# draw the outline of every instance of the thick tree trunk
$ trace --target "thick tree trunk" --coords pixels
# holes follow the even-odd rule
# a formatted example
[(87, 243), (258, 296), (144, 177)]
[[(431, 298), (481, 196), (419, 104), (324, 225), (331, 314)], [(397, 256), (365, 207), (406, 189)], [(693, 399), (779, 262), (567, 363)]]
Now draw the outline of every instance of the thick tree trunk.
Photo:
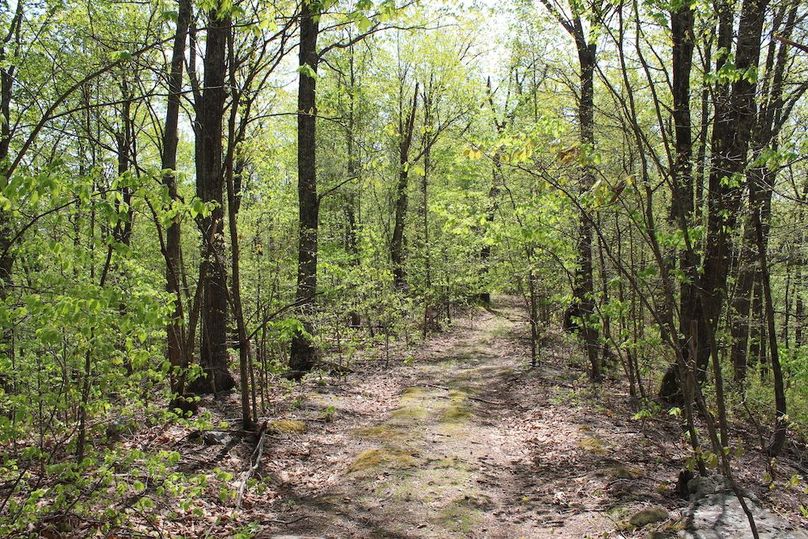
[[(731, 325), (732, 347), (731, 357), (734, 370), (735, 381), (740, 384), (745, 380), (747, 367), (751, 359), (747, 357), (751, 318), (760, 317), (763, 313), (755, 311), (750, 319), (751, 297), (756, 276), (760, 271), (758, 260), (756, 231), (755, 227), (756, 219), (761, 219), (764, 235), (764, 244), (768, 244), (768, 217), (775, 177), (773, 172), (765, 166), (753, 166), (746, 174), (747, 181), (750, 191), (750, 206), (745, 223), (743, 241), (740, 250)], [(776, 125), (781, 117), (783, 82), (787, 59), (786, 46), (781, 44), (779, 52), (775, 51), (779, 42), (772, 40), (769, 45), (766, 62), (766, 77), (763, 82), (763, 100), (758, 112), (752, 137), (753, 161), (758, 159), (766, 147), (777, 148)], [(781, 31), (786, 38), (790, 36), (796, 15), (796, 3), (789, 11), (784, 29), (785, 5), (775, 14), (773, 23), (776, 33)], [(761, 350), (766, 347), (758, 345)]]
[[(310, 333), (314, 330), (311, 321), (305, 318), (312, 313), (317, 287), (317, 274), (319, 203), (316, 174), (316, 74), (319, 62), (317, 50), (317, 41), (319, 30), (319, 14), (312, 11), (312, 3), (303, 1), (300, 17), (299, 63), (301, 67), (299, 78), (298, 105), (298, 176), (299, 222), (298, 266), (296, 298), (298, 302), (305, 302), (302, 311), (306, 333)], [(292, 339), (290, 355), (290, 370), (293, 377), (298, 378), (313, 368), (318, 353), (310, 338), (303, 332), (297, 332)]]
[[(711, 331), (707, 333), (715, 335), (726, 296), (732, 246), (732, 234), (737, 222), (743, 190), (743, 183), (738, 176), (742, 174), (746, 165), (751, 133), (754, 127), (756, 107), (755, 102), (756, 80), (741, 76), (730, 88), (717, 87), (716, 92), (716, 111), (712, 142), (712, 158), (708, 189), (708, 220), (702, 284), (702, 305), (704, 322), (710, 325)], [(736, 69), (743, 72), (758, 65), (761, 45), (761, 36), (767, 0), (744, 0), (741, 13), (735, 58)], [(719, 15), (719, 47), (728, 47), (732, 40), (732, 11), (728, 3), (722, 3)], [(704, 380), (711, 352), (708, 340), (700, 334), (697, 362), (700, 380)], [(722, 57), (717, 68), (721, 68), (727, 57)]]
[(225, 259), (224, 224), (224, 178), (222, 165), (224, 104), (226, 95), (225, 85), (227, 40), (232, 27), (229, 14), (223, 15), (214, 10), (209, 13), (204, 66), (204, 83), (201, 102), (197, 105), (196, 134), (196, 152), (197, 194), (203, 201), (216, 203), (211, 215), (201, 219), (203, 234), (203, 263), (206, 267), (205, 278), (200, 285), (204, 287), (200, 362), (206, 376), (195, 381), (194, 390), (203, 393), (213, 393), (231, 390), (236, 384), (228, 369), (227, 322), (228, 307), (227, 272)]
[[(708, 182), (707, 217), (707, 231), (701, 276), (698, 280), (698, 288), (684, 286), (682, 290), (682, 304), (680, 328), (686, 328), (692, 319), (698, 322), (692, 325), (696, 342), (688, 349), (696, 351), (695, 364), (698, 382), (704, 382), (712, 352), (709, 337), (716, 334), (726, 295), (732, 250), (732, 236), (742, 201), (743, 183), (740, 179), (746, 166), (751, 135), (756, 119), (755, 94), (757, 81), (741, 76), (736, 82), (717, 84), (713, 91), (715, 114), (712, 137), (712, 157)], [(741, 10), (735, 59), (736, 69), (742, 72), (757, 65), (759, 60), (761, 35), (767, 0), (744, 0)], [(733, 16), (732, 1), (723, 1), (718, 4), (718, 31), (717, 48), (731, 51), (733, 39)], [(671, 366), (661, 382), (660, 397), (674, 401), (681, 393), (675, 366)], [(674, 45), (689, 47), (682, 40), (685, 36), (680, 25), (684, 22), (680, 13), (674, 17)], [(676, 116), (680, 115), (684, 101), (683, 87), (685, 83), (682, 79), (679, 85), (674, 81), (675, 105), (679, 105)], [(689, 135), (681, 130), (677, 119), (677, 152), (681, 135), (683, 144)], [(715, 70), (720, 70), (726, 62), (728, 55), (720, 55)], [(673, 55), (678, 64), (686, 63), (679, 49)], [(695, 258), (679, 259), (686, 267), (694, 266)], [(676, 181), (677, 191), (683, 182)], [(686, 213), (686, 208), (679, 208), (680, 213)], [(683, 163), (677, 154), (678, 164)]]

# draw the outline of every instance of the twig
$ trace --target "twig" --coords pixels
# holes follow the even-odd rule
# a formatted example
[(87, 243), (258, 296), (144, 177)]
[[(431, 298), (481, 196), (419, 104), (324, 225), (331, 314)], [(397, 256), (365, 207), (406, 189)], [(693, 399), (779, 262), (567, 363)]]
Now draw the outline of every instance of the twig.
[(286, 525), (290, 525), (305, 519), (308, 516), (303, 515), (287, 521), (278, 519), (263, 519), (261, 523), (274, 523)]
[(266, 421), (262, 424), (257, 445), (251, 456), (251, 466), (242, 475), (242, 479), (238, 491), (236, 506), (240, 510), (242, 503), (245, 492), (247, 482), (252, 475), (258, 468), (260, 464), (263, 452), (265, 436), (267, 431), (267, 423)]

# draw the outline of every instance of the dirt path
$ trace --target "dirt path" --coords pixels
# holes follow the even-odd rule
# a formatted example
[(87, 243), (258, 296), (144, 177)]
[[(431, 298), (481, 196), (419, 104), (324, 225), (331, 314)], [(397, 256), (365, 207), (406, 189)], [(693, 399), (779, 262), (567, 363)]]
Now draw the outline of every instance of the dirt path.
[[(661, 441), (679, 439), (668, 422), (632, 422), (620, 386), (591, 387), (570, 362), (571, 348), (558, 341), (544, 351), (540, 369), (529, 369), (521, 310), (514, 301), (503, 301), (494, 310), (459, 320), (450, 334), (429, 341), (411, 361), (380, 371), (355, 375), (345, 383), (314, 385), (314, 391), (291, 412), (293, 418), (308, 420), (308, 432), (280, 434), (267, 452), (264, 474), (273, 477), (280, 495), (260, 536), (371, 537), (646, 537), (655, 532), (675, 533), (681, 526), (680, 510), (685, 504), (673, 495), (673, 480), (687, 455), (683, 447)], [(627, 523), (632, 516), (652, 506), (662, 510), (658, 521), (636, 529)], [(333, 415), (333, 422), (311, 421)]]

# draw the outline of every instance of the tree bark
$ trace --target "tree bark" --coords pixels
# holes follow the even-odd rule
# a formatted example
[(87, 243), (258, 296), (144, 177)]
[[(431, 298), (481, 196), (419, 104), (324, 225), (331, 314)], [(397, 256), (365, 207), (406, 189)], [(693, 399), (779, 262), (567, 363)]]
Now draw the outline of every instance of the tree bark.
[[(695, 328), (698, 334), (706, 334), (707, 330), (702, 324), (701, 307), (698, 300), (699, 270), (698, 255), (690, 237), (690, 228), (695, 225), (696, 205), (692, 164), (693, 146), (690, 103), (691, 91), (690, 81), (693, 61), (694, 41), (694, 13), (689, 5), (684, 4), (671, 12), (672, 52), (672, 65), (673, 83), (672, 87), (675, 155), (672, 170), (672, 199), (670, 220), (689, 238), (678, 256), (679, 269), (686, 278), (680, 285), (680, 306), (679, 327), (680, 345), (683, 357), (689, 357), (692, 349), (689, 341), (697, 336), (691, 334), (691, 328)], [(671, 402), (680, 400), (682, 396), (679, 379), (682, 375), (675, 364), (669, 367), (661, 384), (660, 397)]]
[[(755, 102), (756, 80), (742, 76), (729, 87), (719, 86), (716, 90), (715, 120), (712, 139), (712, 158), (708, 186), (708, 219), (702, 285), (702, 317), (712, 330), (707, 334), (715, 334), (726, 297), (732, 247), (732, 234), (737, 222), (743, 190), (742, 175), (746, 165), (751, 135), (754, 127), (756, 107)], [(735, 68), (742, 73), (757, 67), (760, 54), (762, 29), (768, 0), (744, 0), (741, 12), (735, 56)], [(730, 50), (732, 39), (732, 9), (725, 1), (719, 11), (719, 46)], [(700, 333), (697, 362), (700, 380), (704, 381), (711, 352), (708, 340)], [(726, 60), (726, 56), (722, 56), (716, 69), (720, 70)]]
[(312, 314), (317, 287), (318, 229), (319, 221), (319, 200), (317, 192), (316, 165), (316, 75), (319, 62), (317, 43), (319, 28), (319, 13), (313, 10), (313, 2), (303, 2), (300, 15), (300, 31), (299, 60), (300, 68), (298, 98), (298, 176), (299, 222), (298, 265), (296, 300), (305, 304), (302, 308), (304, 331), (296, 332), (292, 339), (290, 354), (290, 374), (297, 379), (313, 368), (317, 357), (316, 349), (309, 335), (314, 329), (307, 317)]
[[(166, 328), (167, 338), (167, 358), (171, 367), (171, 389), (174, 396), (171, 407), (186, 408), (185, 399), (185, 372), (191, 359), (184, 347), (185, 337), (183, 327), (184, 320), (183, 301), (181, 290), (181, 227), (179, 218), (174, 218), (166, 230), (165, 258), (166, 266), (166, 290), (174, 299), (174, 309)], [(178, 126), (186, 40), (192, 14), (191, 0), (178, 0), (178, 11), (168, 84), (169, 91), (163, 135), (161, 166), (163, 171), (162, 182), (167, 191), (170, 203), (179, 200), (176, 176), (178, 137)]]
[[(590, 377), (597, 382), (602, 379), (601, 365), (598, 342), (598, 332), (589, 319), (595, 313), (592, 252), (593, 230), (593, 217), (582, 211), (579, 226), (577, 251), (578, 257), (578, 267), (575, 274), (573, 295), (576, 303), (574, 308), (582, 323), (582, 336), (590, 363)], [(584, 153), (588, 154), (594, 151), (594, 72), (596, 60), (596, 45), (585, 41), (582, 29), (574, 34), (579, 58), (581, 93), (578, 114), (579, 115), (580, 141)], [(590, 190), (594, 184), (594, 171), (589, 164), (582, 166), (580, 188), (583, 193)], [(580, 19), (576, 19), (576, 28), (581, 27)]]
[(390, 247), (390, 255), (393, 268), (394, 284), (397, 289), (405, 289), (407, 285), (404, 264), (404, 233), (408, 203), (409, 151), (412, 144), (419, 89), (420, 84), (416, 83), (411, 106), (408, 112), (400, 111), (399, 157), (398, 181), (396, 187), (394, 231), (392, 235)]
[(215, 393), (230, 390), (235, 386), (235, 381), (228, 369), (227, 323), (228, 307), (227, 272), (225, 259), (224, 224), (224, 177), (222, 164), (224, 103), (226, 95), (225, 86), (227, 39), (232, 30), (230, 15), (215, 9), (209, 12), (204, 64), (204, 75), (201, 102), (197, 104), (196, 133), (196, 152), (197, 196), (205, 202), (214, 202), (215, 206), (210, 215), (201, 219), (203, 238), (203, 263), (206, 267), (205, 278), (201, 284), (204, 288), (200, 361), (206, 376), (195, 381), (192, 388), (199, 393)]
[[(7, 65), (7, 56), (6, 45), (17, 40), (20, 32), (22, 22), (24, 1), (18, 0), (14, 17), (9, 24), (8, 33), (0, 44), (0, 194), (7, 187), (9, 179), (7, 167), (12, 135), (11, 107), (13, 96), (13, 89), (15, 69), (13, 65)], [(11, 213), (0, 208), (0, 303), (5, 302), (12, 280), (12, 274), (14, 259), (11, 249), (12, 234), (11, 227)], [(0, 333), (0, 354), (10, 358), (13, 354), (12, 345), (12, 328), (4, 327)]]

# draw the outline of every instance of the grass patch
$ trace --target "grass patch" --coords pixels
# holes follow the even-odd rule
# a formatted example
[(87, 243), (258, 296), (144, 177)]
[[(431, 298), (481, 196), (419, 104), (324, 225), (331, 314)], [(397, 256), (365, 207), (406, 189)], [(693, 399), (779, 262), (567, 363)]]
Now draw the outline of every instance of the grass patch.
[(414, 456), (408, 452), (396, 449), (377, 448), (364, 451), (358, 455), (356, 459), (351, 465), (348, 470), (349, 473), (357, 473), (381, 467), (384, 467), (397, 469), (410, 467), (416, 464), (416, 460)]
[(449, 392), (450, 402), (449, 406), (444, 411), (441, 418), (443, 422), (454, 423), (462, 422), (470, 416), (471, 416), (471, 408), (468, 400), (468, 396), (466, 392), (457, 390), (453, 390)]
[(630, 466), (616, 465), (605, 470), (605, 475), (606, 475), (614, 479), (627, 479), (625, 480), (637, 479), (643, 476), (642, 470)]
[(586, 437), (581, 439), (578, 444), (580, 448), (590, 453), (601, 456), (605, 455), (607, 452), (607, 448), (603, 441), (596, 437)]
[(306, 432), (308, 428), (305, 422), (297, 420), (282, 419), (271, 421), (268, 428), (272, 431), (280, 433), (290, 433), (301, 434)]
[(482, 520), (482, 516), (480, 511), (470, 506), (467, 499), (455, 500), (439, 512), (440, 524), (449, 530), (466, 535), (468, 535), (476, 529)]
[(427, 411), (423, 406), (415, 405), (408, 405), (396, 409), (391, 412), (391, 418), (395, 420), (411, 420), (424, 419), (427, 415)]
[(374, 438), (384, 440), (396, 439), (404, 437), (408, 434), (406, 431), (399, 428), (395, 425), (385, 422), (377, 425), (360, 428), (355, 430), (354, 432), (361, 437)]

